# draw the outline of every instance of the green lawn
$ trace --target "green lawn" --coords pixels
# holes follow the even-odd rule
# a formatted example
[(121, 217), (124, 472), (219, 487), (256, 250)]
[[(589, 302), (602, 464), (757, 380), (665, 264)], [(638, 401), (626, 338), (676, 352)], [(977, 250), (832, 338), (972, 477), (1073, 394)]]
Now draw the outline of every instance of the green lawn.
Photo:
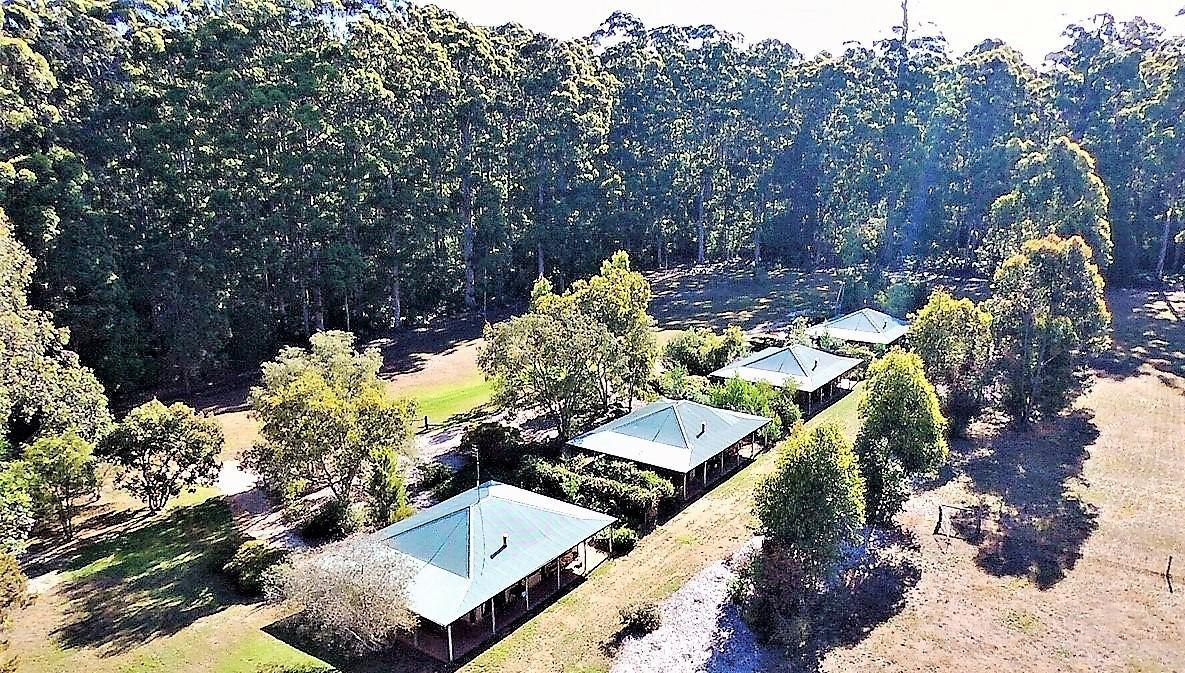
[(266, 608), (248, 602), (234, 591), (217, 570), (238, 541), (227, 503), (219, 498), (176, 506), (163, 515), (126, 528), (117, 526), (64, 561), (59, 584), (18, 615), (12, 635), (13, 651), (20, 657), (20, 670), (29, 673), (76, 671), (90, 673), (137, 673), (185, 671), (211, 671), (217, 673), (247, 673), (262, 670), (304, 670), (325, 665), (260, 630), (273, 620)]
[(470, 378), (457, 382), (414, 387), (401, 392), (417, 401), (420, 417), (427, 416), (431, 423), (441, 423), (456, 415), (468, 412), (489, 402), (493, 393), (490, 385), (479, 372), (474, 372)]

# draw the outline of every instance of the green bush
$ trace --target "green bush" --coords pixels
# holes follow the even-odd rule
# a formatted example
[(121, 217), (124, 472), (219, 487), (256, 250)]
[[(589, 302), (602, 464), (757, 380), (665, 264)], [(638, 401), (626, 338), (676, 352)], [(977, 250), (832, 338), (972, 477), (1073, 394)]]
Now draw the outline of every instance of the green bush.
[[(773, 399), (783, 393), (766, 382), (753, 383), (737, 378), (733, 378), (724, 383), (712, 386), (709, 390), (709, 399), (712, 406), (729, 410), (773, 418), (772, 422), (766, 425), (760, 432), (761, 437), (767, 441), (775, 441), (783, 437), (792, 428), (784, 428), (779, 414), (774, 411)], [(788, 415), (792, 413), (783, 401), (781, 404)], [(793, 395), (793, 389), (787, 389), (789, 395)]]
[(617, 556), (621, 556), (626, 554), (633, 550), (637, 543), (639, 538), (637, 532), (626, 526), (613, 528), (608, 535), (611, 542), (612, 555)]
[(684, 332), (668, 343), (664, 350), (664, 359), (670, 367), (681, 366), (692, 375), (705, 376), (749, 352), (749, 345), (742, 331), (737, 326), (730, 326), (720, 337), (708, 328), (694, 328)]
[(250, 539), (243, 542), (236, 550), (230, 559), (222, 566), (222, 570), (242, 593), (251, 596), (257, 596), (263, 593), (265, 578), (268, 570), (285, 559), (289, 552), (285, 549), (273, 546), (262, 540)]
[(309, 518), (301, 525), (301, 534), (308, 541), (315, 543), (327, 542), (341, 540), (359, 530), (364, 526), (364, 515), (356, 508), (335, 498), (324, 504)]
[(467, 456), (480, 457), (483, 473), (487, 470), (494, 474), (510, 471), (517, 467), (526, 445), (521, 432), (518, 428), (506, 426), (498, 423), (480, 423), (467, 429), (460, 440), (460, 450)]
[(614, 516), (637, 528), (656, 515), (659, 505), (675, 496), (675, 490), (671, 482), (652, 471), (642, 469), (630, 462), (599, 457), (592, 460), (574, 459), (555, 462), (532, 456), (523, 462), (518, 474), (518, 480), (524, 488)]
[(430, 461), (420, 465), (417, 472), (418, 476), (417, 485), (420, 489), (428, 490), (433, 489), (448, 481), (454, 475), (454, 471), (446, 465), (437, 461)]
[(780, 425), (783, 436), (792, 433), (802, 419), (802, 411), (794, 400), (795, 392), (793, 388), (784, 388), (776, 391), (770, 400), (770, 406), (773, 413)]
[(689, 400), (701, 403), (708, 403), (707, 391), (709, 384), (705, 377), (689, 374), (686, 368), (680, 364), (676, 364), (666, 369), (655, 381), (655, 386), (661, 395), (669, 399)]
[(638, 603), (630, 604), (620, 609), (619, 613), (623, 631), (639, 635), (651, 633), (658, 629), (662, 623), (662, 616), (658, 605), (652, 601), (645, 601)]
[(898, 281), (890, 285), (876, 296), (878, 302), (889, 314), (902, 318), (915, 311), (926, 301), (928, 288), (926, 284), (922, 282)]

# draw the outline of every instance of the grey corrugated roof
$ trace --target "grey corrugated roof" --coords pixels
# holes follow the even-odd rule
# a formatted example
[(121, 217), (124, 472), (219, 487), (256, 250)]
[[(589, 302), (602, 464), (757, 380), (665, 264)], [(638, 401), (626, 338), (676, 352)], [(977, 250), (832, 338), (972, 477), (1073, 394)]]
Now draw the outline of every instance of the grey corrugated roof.
[(807, 334), (815, 339), (826, 334), (834, 338), (849, 341), (878, 344), (890, 344), (908, 333), (909, 323), (887, 314), (870, 308), (864, 308), (807, 329)]
[(790, 346), (766, 348), (712, 372), (710, 376), (726, 379), (736, 377), (753, 382), (763, 381), (779, 387), (785, 387), (791, 381), (799, 391), (812, 392), (841, 376), (863, 362), (859, 359), (841, 356), (800, 344)]
[(720, 409), (690, 401), (664, 399), (649, 404), (624, 416), (574, 438), (568, 443), (580, 448), (678, 472), (688, 472), (770, 422), (769, 418)]
[[(440, 625), (449, 624), (614, 522), (613, 517), (509, 485), (491, 481), (439, 503), (375, 533), (375, 540), (402, 553), (414, 566), (408, 587), (409, 606), (413, 612)], [(509, 542), (505, 548), (502, 544), (504, 534)]]

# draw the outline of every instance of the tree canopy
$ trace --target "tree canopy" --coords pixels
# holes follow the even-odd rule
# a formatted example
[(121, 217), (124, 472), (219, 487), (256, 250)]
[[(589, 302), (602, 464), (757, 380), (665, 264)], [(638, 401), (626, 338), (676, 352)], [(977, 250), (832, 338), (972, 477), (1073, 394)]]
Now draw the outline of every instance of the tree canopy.
[[(1062, 48), (1036, 68), (1006, 43), (989, 40), (960, 55), (950, 53), (941, 33), (904, 25), (888, 39), (810, 56), (777, 39), (751, 43), (716, 26), (647, 26), (630, 14), (614, 13), (590, 36), (560, 41), (516, 25), (485, 28), (432, 5), (368, 3), (336, 9), (330, 21), (321, 5), (239, 1), (171, 5), (13, 0), (2, 7), (0, 30), (7, 65), (0, 82), (0, 200), (14, 235), (38, 263), (19, 265), (33, 306), (70, 331), (38, 332), (56, 365), (83, 376), (57, 353), (68, 347), (113, 391), (192, 384), (254, 367), (281, 347), (328, 328), (372, 334), (449, 312), (517, 302), (545, 275), (560, 292), (618, 250), (629, 251), (632, 269), (745, 258), (759, 265), (899, 267), (914, 259), (936, 270), (993, 272), (1026, 238), (1081, 234), (1110, 280), (1181, 270), (1183, 155), (1181, 151), (1185, 41), (1138, 17), (1125, 22), (1103, 14), (1067, 28)], [(97, 388), (84, 376), (74, 383), (92, 397)]]
[(1065, 238), (1052, 234), (1046, 237), (1026, 242), (1021, 249), (1002, 264), (992, 280), (992, 297), (988, 305), (993, 317), (996, 350), (1004, 377), (1004, 405), (1023, 425), (1038, 416), (1059, 411), (1068, 404), (1083, 381), (1087, 358), (1108, 345), (1111, 319), (1103, 294), (1104, 282), (1089, 245), (1078, 235)]
[(218, 458), (225, 440), (221, 427), (216, 421), (197, 415), (191, 407), (179, 402), (167, 406), (154, 399), (131, 410), (100, 443), (100, 456), (120, 467), (118, 483), (131, 494), (145, 502), (150, 512), (158, 512), (173, 498), (185, 490), (192, 492), (199, 486), (214, 484), (220, 465)]
[(870, 521), (885, 523), (900, 509), (905, 493), (904, 477), (909, 474), (933, 471), (946, 460), (949, 450), (945, 434), (947, 422), (941, 411), (938, 397), (933, 385), (926, 379), (921, 357), (896, 348), (872, 363), (859, 406), (860, 427), (855, 444), (866, 487), (866, 511)]
[(595, 410), (604, 411), (617, 402), (629, 404), (649, 381), (658, 353), (648, 309), (650, 286), (638, 271), (631, 270), (628, 254), (619, 251), (603, 263), (599, 275), (575, 282), (565, 293), (557, 294), (545, 278), (535, 284), (528, 313), (485, 327), (485, 342), (477, 362), (493, 386), (496, 401), (505, 408), (536, 406), (543, 408), (559, 428), (561, 438), (570, 438), (577, 415)]
[(356, 353), (352, 334), (330, 330), (313, 335), (309, 348), (287, 347), (275, 359), (263, 364), (261, 385), (252, 388), (249, 402), (259, 418), (262, 440), (248, 451), (243, 461), (264, 477), (266, 487), (281, 492), (298, 485), (328, 487), (339, 502), (349, 503), (357, 484), (376, 456), (412, 454), (415, 402), (392, 396), (377, 375), (382, 361), (377, 349)]
[(827, 424), (793, 436), (782, 450), (776, 471), (757, 487), (755, 512), (760, 523), (760, 531), (772, 544), (793, 549), (817, 571), (837, 557), (843, 543), (853, 541), (865, 522), (864, 482), (851, 443), (844, 437), (842, 429), (834, 424)]
[(945, 410), (957, 430), (961, 430), (980, 409), (985, 400), (984, 389), (988, 384), (992, 340), (991, 315), (986, 309), (967, 298), (955, 299), (949, 292), (940, 289), (933, 292), (928, 301), (915, 315), (911, 324), (909, 340), (910, 347), (921, 359), (927, 380), (934, 384), (943, 400)]

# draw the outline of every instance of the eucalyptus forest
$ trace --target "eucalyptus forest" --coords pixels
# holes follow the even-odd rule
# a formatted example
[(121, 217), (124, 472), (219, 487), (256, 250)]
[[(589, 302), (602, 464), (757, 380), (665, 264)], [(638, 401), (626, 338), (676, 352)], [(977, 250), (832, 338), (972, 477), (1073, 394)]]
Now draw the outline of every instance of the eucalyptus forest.
[(615, 13), (587, 38), (560, 41), (517, 25), (484, 28), (433, 6), (402, 3), (144, 2), (15, 0), (0, 7), (0, 204), (16, 238), (36, 260), (29, 301), (69, 330), (69, 346), (112, 392), (192, 384), (254, 367), (282, 346), (327, 328), (371, 334), (449, 314), (521, 302), (539, 276), (563, 288), (621, 248), (643, 269), (743, 259), (759, 266), (909, 268), (987, 276), (1024, 241), (1051, 233), (1083, 235), (1111, 284), (1127, 284), (1180, 269), (1185, 185), (1185, 41), (1144, 20), (1119, 21), (1105, 14), (1066, 28), (1063, 48), (1035, 67), (1008, 45), (992, 39), (954, 55), (940, 33), (897, 27), (892, 38), (809, 57), (780, 41), (751, 42), (713, 26), (646, 26), (627, 13)]

